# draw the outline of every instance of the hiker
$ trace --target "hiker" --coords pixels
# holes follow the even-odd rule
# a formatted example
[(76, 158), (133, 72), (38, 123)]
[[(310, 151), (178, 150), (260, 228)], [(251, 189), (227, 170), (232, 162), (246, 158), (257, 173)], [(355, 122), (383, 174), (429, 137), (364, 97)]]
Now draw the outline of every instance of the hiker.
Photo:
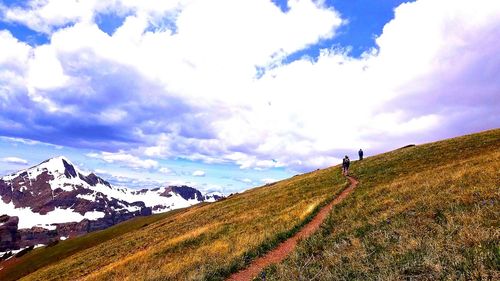
[(342, 165), (342, 171), (343, 175), (347, 176), (348, 174), (349, 167), (350, 163), (349, 157), (346, 155), (343, 160)]
[(358, 152), (359, 158), (359, 160), (363, 160), (363, 151), (361, 148)]

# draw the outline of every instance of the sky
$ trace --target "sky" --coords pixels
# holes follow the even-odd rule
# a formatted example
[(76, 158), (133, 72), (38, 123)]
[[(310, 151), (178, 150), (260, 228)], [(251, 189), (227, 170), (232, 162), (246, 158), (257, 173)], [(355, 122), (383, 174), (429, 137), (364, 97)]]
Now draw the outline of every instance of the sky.
[(500, 0), (428, 0), (407, 1), (385, 0), (336, 0), (328, 1), (296, 0), (170, 0), (166, 1), (96, 0), (36, 0), (20, 1), (0, 0), (0, 176), (26, 168), (52, 157), (64, 155), (85, 172), (93, 172), (117, 185), (139, 188), (186, 184), (207, 192), (217, 191), (229, 194), (335, 164), (346, 154), (355, 160), (359, 147), (369, 156), (410, 144), (418, 144), (500, 127)]

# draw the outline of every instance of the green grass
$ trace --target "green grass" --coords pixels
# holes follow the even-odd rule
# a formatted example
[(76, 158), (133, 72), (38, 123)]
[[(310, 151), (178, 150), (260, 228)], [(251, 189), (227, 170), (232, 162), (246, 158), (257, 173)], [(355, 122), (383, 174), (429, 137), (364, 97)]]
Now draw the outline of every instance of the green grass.
[(318, 233), (301, 242), (294, 253), (283, 263), (266, 268), (266, 280), (490, 280), (500, 280), (500, 129), (481, 133), (394, 151), (353, 163), (352, 172), (361, 181), (355, 193), (334, 209)]

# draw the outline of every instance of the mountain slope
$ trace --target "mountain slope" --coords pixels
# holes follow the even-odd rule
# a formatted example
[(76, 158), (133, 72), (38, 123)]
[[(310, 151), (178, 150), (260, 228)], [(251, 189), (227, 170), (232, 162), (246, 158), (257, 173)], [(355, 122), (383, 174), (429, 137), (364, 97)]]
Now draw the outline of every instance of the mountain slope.
[(267, 269), (266, 280), (324, 280), (500, 280), (500, 129), (477, 134), (399, 150), (355, 162), (352, 167), (352, 172), (360, 181), (355, 194), (345, 200), (340, 208), (336, 208), (321, 232), (300, 244), (295, 252), (287, 261)]
[(137, 216), (148, 215), (186, 207), (205, 201), (214, 201), (220, 197), (216, 195), (204, 196), (196, 189), (185, 186), (174, 186), (151, 189), (134, 190), (123, 187), (116, 187), (92, 173), (86, 175), (67, 159), (63, 157), (56, 157), (43, 162), (38, 165), (1, 178), (0, 183), (0, 233), (2, 237), (0, 244), (0, 252), (40, 244), (47, 244), (59, 239), (63, 239), (102, 229)]
[[(348, 184), (339, 174), (325, 170), (319, 172), (301, 175), (284, 181), (254, 189), (211, 204), (197, 205), (186, 210), (140, 228), (89, 248), (79, 251), (64, 259), (50, 258), (52, 251), (48, 248), (39, 248), (15, 262), (30, 267), (30, 254), (52, 259), (52, 263), (27, 276), (27, 280), (60, 280), (77, 279), (85, 277), (96, 280), (111, 279), (123, 280), (124, 276), (130, 276), (130, 280), (164, 278), (176, 280), (199, 279), (204, 276), (219, 277), (227, 274), (234, 268), (243, 266), (258, 254), (272, 247), (278, 242), (294, 232), (300, 224), (314, 213), (315, 209), (341, 191)], [(11, 274), (8, 268), (0, 271), (0, 279), (11, 280), (20, 276)], [(55, 246), (62, 251), (71, 240), (66, 240)]]
[[(316, 235), (299, 244), (298, 250), (284, 263), (268, 269), (266, 280), (290, 280), (318, 278), (322, 280), (351, 279), (410, 279), (461, 278), (475, 274), (498, 276), (499, 216), (500, 129), (477, 134), (393, 151), (353, 163), (352, 171), (361, 182), (353, 194), (334, 209), (331, 216)], [(94, 280), (144, 280), (218, 280), (243, 267), (253, 259), (293, 233), (320, 205), (340, 192), (347, 185), (340, 173), (340, 168), (336, 166), (291, 178), (275, 184), (257, 188), (212, 204), (196, 206), (94, 246), (77, 252), (66, 258), (58, 260), (26, 276), (23, 280), (62, 280), (71, 279)], [(48, 253), (48, 247), (32, 251), (42, 257)], [(0, 271), (0, 277), (9, 280), (8, 269)], [(59, 246), (64, 246), (68, 241), (62, 241)], [(27, 262), (21, 258), (18, 263)]]
[(60, 260), (80, 251), (96, 246), (112, 239), (116, 239), (129, 232), (139, 229), (157, 221), (170, 217), (186, 210), (187, 209), (178, 209), (168, 212), (142, 217), (137, 217), (110, 227), (104, 230), (92, 232), (86, 235), (51, 244), (49, 246), (35, 249), (18, 258), (14, 257), (10, 259), (0, 263), (0, 268), (4, 268), (0, 272), (0, 280), (16, 280), (21, 277), (38, 269)]

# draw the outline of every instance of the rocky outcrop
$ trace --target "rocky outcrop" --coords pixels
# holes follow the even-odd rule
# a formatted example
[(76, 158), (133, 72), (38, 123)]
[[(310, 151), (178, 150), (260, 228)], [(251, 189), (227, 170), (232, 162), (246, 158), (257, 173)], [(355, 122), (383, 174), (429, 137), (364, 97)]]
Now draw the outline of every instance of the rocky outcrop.
[(210, 195), (205, 195), (204, 198), (205, 201), (217, 201), (221, 200), (225, 198), (222, 194), (218, 195), (220, 194), (214, 194)]
[(200, 191), (194, 188), (187, 186), (168, 186), (170, 187), (165, 188), (164, 192), (161, 193), (160, 196), (170, 197), (172, 193), (172, 192), (180, 195), (180, 196), (186, 200), (202, 199), (204, 197), (203, 196)]
[(3, 214), (0, 218), (0, 252), (12, 249), (20, 249), (16, 247), (16, 242), (20, 239), (18, 231), (18, 224), (19, 220), (18, 217), (11, 217)]
[(56, 229), (48, 229), (41, 227), (34, 227), (26, 229), (18, 229), (19, 218), (15, 216), (11, 217), (7, 215), (0, 216), (0, 252), (10, 251), (41, 244), (49, 244), (60, 239), (62, 237), (66, 238), (71, 237), (76, 237), (91, 232), (105, 229), (116, 224), (130, 219), (137, 216), (145, 216), (152, 215), (151, 208), (145, 208), (140, 211), (132, 212), (113, 212), (102, 218), (91, 220), (85, 219), (79, 222), (59, 223), (53, 225)]
[(79, 174), (80, 179), (81, 179), (87, 183), (92, 186), (96, 186), (98, 184), (102, 184), (111, 188), (111, 185), (106, 181), (100, 178), (93, 173), (91, 173), (87, 176), (83, 176), (82, 174)]

